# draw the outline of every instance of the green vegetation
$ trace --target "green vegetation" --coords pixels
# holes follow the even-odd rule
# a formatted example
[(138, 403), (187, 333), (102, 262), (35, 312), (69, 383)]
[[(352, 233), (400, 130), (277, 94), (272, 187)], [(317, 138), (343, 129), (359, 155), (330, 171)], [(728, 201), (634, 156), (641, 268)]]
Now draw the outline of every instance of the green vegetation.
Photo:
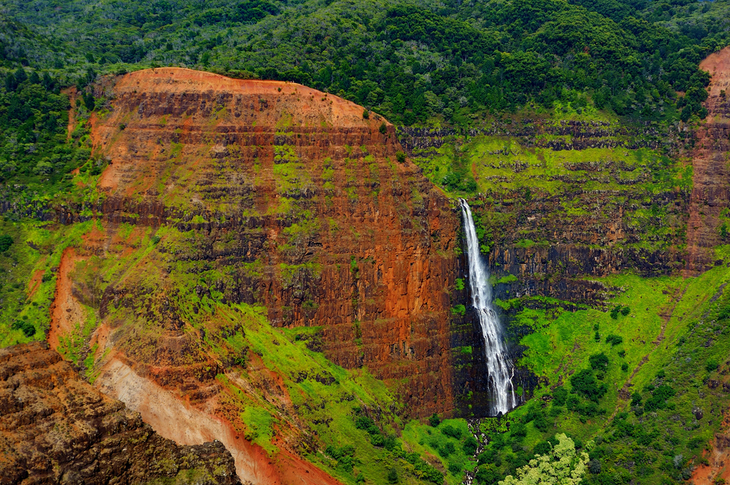
[[(499, 481), (500, 485), (515, 485), (544, 482), (549, 483), (578, 483), (586, 472), (589, 459), (587, 451), (583, 451), (578, 454), (573, 440), (562, 433), (555, 436), (556, 444), (540, 448), (541, 453), (536, 453), (535, 458), (526, 465), (518, 469), (515, 476), (507, 476), (504, 481)], [(590, 450), (590, 446), (586, 446), (586, 450)]]
[(181, 65), (219, 71), (236, 77), (292, 80), (343, 96), (383, 114), (392, 121), (408, 125), (425, 122), (469, 124), (478, 113), (512, 111), (525, 108), (583, 115), (598, 110), (644, 119), (673, 120), (703, 115), (700, 103), (704, 98), (707, 79), (697, 68), (698, 61), (728, 41), (726, 2), (675, 1), (667, 2), (626, 1), (508, 0), (488, 3), (458, 4), (364, 1), (354, 3), (305, 1), (296, 3), (258, 0), (231, 3), (217, 0), (200, 4), (171, 0), (116, 5), (112, 16), (104, 8), (84, 10), (84, 0), (66, 0), (61, 10), (51, 3), (29, 3), (16, 0), (8, 2), (3, 21), (22, 23), (23, 34), (7, 39), (0, 60), (7, 65), (25, 64), (37, 68), (61, 68), (67, 66), (76, 77), (88, 72), (118, 72), (138, 66)]
[[(491, 442), (480, 456), (476, 483), (491, 483), (509, 475), (518, 478), (539, 472), (541, 460), (533, 461), (533, 455), (543, 455), (558, 443), (552, 437), (556, 429), (574, 439), (577, 456), (587, 453), (582, 484), (620, 483), (637, 476), (645, 483), (679, 483), (689, 478), (693, 466), (702, 463), (702, 449), (721, 427), (722, 411), (730, 402), (730, 398), (719, 389), (725, 372), (730, 341), (724, 323), (730, 316), (730, 295), (725, 286), (730, 277), (724, 267), (718, 267), (697, 278), (684, 279), (677, 277), (644, 278), (633, 275), (612, 276), (603, 281), (624, 290), (610, 302), (621, 317), (613, 318), (611, 313), (589, 308), (571, 311), (514, 306), (517, 310), (516, 318), (540, 319), (543, 323), (534, 327), (534, 332), (521, 338), (520, 342), (529, 347), (521, 363), (551, 384), (539, 388), (531, 401), (501, 420), (482, 420), (482, 428), (490, 437)], [(593, 334), (599, 331), (607, 333), (608, 338), (595, 340)], [(631, 305), (625, 316), (621, 310)]]
[[(439, 147), (395, 153), (393, 174), (410, 159), (450, 195), (484, 194), (474, 214), (482, 254), (508, 243), (518, 258), (550, 248), (544, 227), (615, 223), (642, 236), (613, 244), (612, 249), (638, 255), (681, 252), (686, 241), (681, 205), (691, 191), (691, 166), (660, 147), (670, 131), (704, 118), (709, 76), (697, 68), (701, 59), (728, 43), (729, 1), (505, 0), (478, 2), (263, 0), (188, 2), (169, 0), (91, 4), (88, 0), (7, 1), (0, 16), (0, 197), (5, 213), (0, 221), (0, 346), (46, 338), (62, 254), (98, 225), (94, 212), (104, 197), (94, 186), (107, 162), (92, 150), (89, 128), (93, 116), (108, 114), (108, 94), (92, 87), (98, 76), (163, 65), (197, 67), (237, 77), (293, 80), (365, 105), (362, 115), (387, 136), (389, 126), (378, 113), (397, 125), (447, 129)], [(235, 268), (210, 262), (234, 255), (232, 240), (215, 241), (190, 227), (217, 224), (224, 215), (186, 213), (187, 195), (176, 192), (164, 202), (185, 214), (158, 229), (121, 223), (103, 255), (89, 253), (71, 267), (81, 323), (61, 338), (58, 349), (93, 381), (98, 372), (97, 349), (89, 340), (101, 320), (103, 296), (118, 286), (128, 290), (104, 302), (104, 316), (117, 327), (117, 345), (143, 361), (165, 346), (163, 336), (176, 331), (196, 344), (174, 355), (180, 366), (213, 360), (221, 368), (208, 368), (224, 391), (221, 397), (246, 439), (274, 455), (281, 438), (297, 437), (301, 454), (345, 483), (461, 483), (465, 470), (476, 470), (476, 484), (526, 482), (544, 474), (581, 478), (587, 484), (630, 483), (677, 483), (686, 480), (720, 425), (729, 399), (721, 391), (727, 383), (730, 298), (726, 266), (720, 264), (700, 277), (615, 275), (601, 279), (611, 289), (605, 308), (535, 296), (514, 297), (521, 282), (514, 274), (495, 279), (516, 342), (526, 348), (520, 364), (534, 373), (541, 384), (530, 401), (502, 419), (484, 419), (475, 424), (490, 440), (480, 444), (463, 419), (410, 420), (394, 393), (401, 382), (380, 382), (364, 368), (345, 370), (322, 356), (322, 326), (287, 328), (295, 311), (316, 314), (317, 303), (302, 281), (317, 285), (323, 265), (303, 258), (322, 233), (351, 231), (333, 221), (316, 220), (314, 202), (330, 206), (339, 189), (351, 204), (363, 197), (353, 182), (365, 177), (376, 196), (386, 176), (363, 147), (349, 147), (342, 167), (328, 160), (317, 175), (308, 171), (295, 143), (276, 144), (271, 171), (257, 157), (250, 173), (241, 174), (241, 187), (254, 190), (272, 178), (277, 201), (264, 216), (276, 218), (283, 228), (271, 250), (282, 256), (272, 271), (283, 291), (295, 294), (299, 307), (262, 308), (262, 292), (274, 290), (257, 284), (268, 263), (249, 259)], [(596, 147), (580, 149), (580, 140), (561, 128), (577, 120), (606, 132)], [(54, 205), (71, 205), (84, 222), (64, 226), (44, 221)], [(158, 189), (190, 177), (189, 166), (161, 173)], [(370, 263), (351, 255), (348, 275), (357, 282)], [(527, 137), (507, 135), (536, 120), (541, 129)], [(359, 355), (367, 351), (359, 321), (352, 328)], [(172, 143), (169, 157), (176, 163), (185, 160), (183, 143)], [(290, 136), (290, 118), (277, 123), (277, 137)], [(724, 212), (717, 234), (726, 241), (730, 220)], [(455, 320), (466, 315), (466, 306), (455, 301), (450, 309)], [(272, 372), (281, 377), (281, 389), (262, 383)], [(459, 359), (472, 355), (471, 344), (452, 349)], [(571, 270), (560, 266), (554, 274), (536, 275), (546, 282)], [(717, 249), (717, 260), (729, 262), (730, 246)], [(604, 243), (586, 239), (575, 244), (593, 250)], [(248, 199), (239, 207), (246, 218), (254, 212)], [(354, 291), (352, 307), (369, 305)], [(456, 278), (452, 289), (463, 293), (466, 282)], [(691, 145), (683, 133), (670, 142)], [(245, 236), (266, 241), (260, 230)], [(323, 201), (309, 199), (321, 189)]]
[(4, 234), (1, 240), (12, 240), (13, 244), (0, 253), (0, 346), (4, 347), (18, 343), (44, 339), (50, 323), (50, 305), (53, 299), (56, 279), (55, 275), (65, 248), (78, 244), (82, 236), (93, 227), (93, 222), (89, 222), (57, 228), (53, 228), (53, 224), (39, 221), (15, 222), (0, 217), (0, 234)]

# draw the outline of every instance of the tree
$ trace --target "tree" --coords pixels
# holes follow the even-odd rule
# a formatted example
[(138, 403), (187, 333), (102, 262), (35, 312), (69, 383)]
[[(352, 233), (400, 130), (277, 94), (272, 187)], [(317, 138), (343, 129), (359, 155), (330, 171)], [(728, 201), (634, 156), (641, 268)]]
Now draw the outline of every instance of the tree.
[(389, 469), (387, 477), (388, 483), (393, 484), (399, 483), (397, 471), (393, 468), (392, 468), (390, 469)]
[(553, 447), (551, 451), (543, 455), (537, 455), (526, 465), (518, 469), (515, 476), (507, 476), (504, 480), (499, 482), (500, 485), (522, 485), (545, 484), (578, 485), (586, 471), (589, 458), (587, 451), (592, 447), (592, 442), (588, 443), (583, 451), (577, 453), (574, 441), (562, 433), (555, 436), (559, 443)]
[(8, 235), (1, 235), (0, 238), (0, 253), (6, 252), (12, 245), (13, 243), (13, 239)]

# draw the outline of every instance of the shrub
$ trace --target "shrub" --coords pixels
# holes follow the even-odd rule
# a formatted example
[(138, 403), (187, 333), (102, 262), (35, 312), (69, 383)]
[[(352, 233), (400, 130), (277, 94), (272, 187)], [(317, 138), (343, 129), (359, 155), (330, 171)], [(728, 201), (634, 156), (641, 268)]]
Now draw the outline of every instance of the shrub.
[(468, 436), (462, 446), (462, 449), (465, 454), (469, 456), (473, 456), (478, 448), (478, 443), (476, 439), (472, 436)]
[(523, 424), (517, 423), (512, 426), (510, 430), (512, 437), (524, 438), (526, 436), (527, 432), (526, 428)]
[(599, 385), (591, 369), (584, 369), (577, 373), (571, 377), (571, 384), (574, 392), (578, 393), (591, 400), (597, 402), (607, 391), (607, 387), (604, 383)]
[(475, 475), (475, 478), (478, 484), (488, 484), (495, 483), (499, 480), (502, 475), (492, 466), (483, 466), (478, 469)]
[(399, 151), (397, 152), (396, 153), (396, 159), (398, 162), (402, 164), (406, 162), (406, 155), (404, 152), (400, 151)]
[(448, 458), (455, 450), (455, 448), (452, 442), (447, 442), (445, 446), (437, 447), (437, 451), (440, 456), (444, 458)]
[(363, 119), (369, 119), (370, 115), (370, 114), (369, 110), (365, 109), (364, 110), (362, 115)]
[(630, 307), (626, 306), (621, 309), (621, 314), (625, 316), (627, 316), (630, 312)]
[(13, 243), (13, 239), (8, 235), (0, 235), (0, 253), (6, 252), (12, 245)]
[(604, 371), (608, 368), (609, 360), (607, 356), (603, 353), (592, 355), (588, 358), (592, 369), (597, 370), (604, 370)]
[(448, 470), (451, 475), (457, 476), (461, 474), (462, 470), (462, 469), (461, 465), (454, 463), (452, 463), (448, 465)]
[(543, 441), (539, 443), (533, 448), (533, 454), (545, 455), (549, 453), (552, 449), (552, 446), (550, 442), (546, 441)]
[(387, 126), (385, 122), (384, 122), (380, 125), (379, 130), (379, 132), (382, 134), (386, 134), (387, 132)]
[(341, 469), (349, 473), (352, 473), (355, 462), (355, 451), (354, 447), (349, 445), (340, 448), (330, 445), (325, 449), (325, 453), (329, 455), (337, 461), (337, 468)]
[(671, 397), (675, 395), (676, 391), (670, 386), (665, 383), (654, 390), (652, 397), (647, 400), (644, 407), (646, 412), (650, 412), (659, 409), (663, 409), (667, 407), (667, 400)]
[(439, 417), (435, 412), (429, 419), (429, 424), (433, 427), (438, 427), (441, 421)]
[(444, 435), (452, 437), (458, 440), (462, 437), (462, 432), (460, 428), (456, 428), (450, 425), (446, 425), (441, 431)]
[(459, 304), (451, 308), (451, 311), (452, 315), (461, 315), (461, 316), (465, 315), (466, 311), (466, 307), (462, 304)]
[(491, 448), (487, 448), (479, 454), (477, 460), (477, 464), (479, 465), (496, 462), (499, 458), (497, 451)]
[(628, 364), (628, 363), (624, 362), (621, 366), (622, 371), (627, 372), (629, 367)]
[(713, 360), (709, 360), (708, 362), (707, 360), (705, 367), (707, 372), (712, 372), (718, 369), (719, 365), (717, 361)]
[(546, 432), (548, 429), (550, 424), (545, 417), (541, 414), (535, 418), (533, 422), (535, 428), (542, 432)]
[(15, 330), (21, 330), (26, 337), (32, 337), (36, 332), (35, 328), (30, 322), (17, 320), (11, 324), (11, 328)]
[(565, 404), (568, 393), (564, 387), (561, 386), (556, 388), (553, 392), (553, 401), (555, 405), (561, 406)]
[(375, 426), (375, 425), (374, 421), (370, 418), (366, 416), (358, 416), (355, 421), (356, 428), (359, 429), (367, 430), (370, 428)]
[(623, 342), (623, 338), (622, 337), (617, 335), (611, 334), (606, 337), (606, 343), (610, 343), (613, 346), (619, 345)]
[(394, 468), (390, 468), (392, 469), (389, 469), (387, 477), (388, 483), (393, 484), (394, 484), (398, 483), (399, 479), (397, 472)]

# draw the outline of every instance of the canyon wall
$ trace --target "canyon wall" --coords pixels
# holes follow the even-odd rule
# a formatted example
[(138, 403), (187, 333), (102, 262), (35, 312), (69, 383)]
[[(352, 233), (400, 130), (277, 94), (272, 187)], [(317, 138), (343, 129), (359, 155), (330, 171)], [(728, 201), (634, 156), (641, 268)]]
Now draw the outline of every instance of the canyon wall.
[[(262, 303), (273, 326), (321, 326), (322, 350), (329, 359), (345, 368), (368, 367), (379, 379), (410, 379), (404, 401), (421, 415), (450, 409), (449, 362), (449, 285), (457, 271), (451, 255), (459, 222), (446, 199), (409, 163), (396, 162), (398, 146), (393, 127), (375, 115), (364, 120), (362, 108), (341, 99), (292, 83), (232, 80), (215, 75), (179, 69), (157, 69), (128, 75), (106, 88), (114, 94), (113, 111), (103, 119), (97, 118), (93, 130), (97, 153), (110, 161), (98, 185), (107, 196), (101, 210), (105, 221), (172, 225), (196, 235), (187, 247), (175, 247), (177, 261), (199, 260), (232, 278), (214, 283), (227, 303)], [(132, 305), (140, 289), (112, 282), (99, 305)], [(173, 310), (158, 323), (174, 332), (184, 322)]]
[[(303, 419), (304, 413), (319, 414), (319, 394), (307, 394), (312, 385), (332, 386), (348, 411), (359, 399), (347, 387), (308, 352), (322, 352), (328, 360), (365, 378), (368, 374), (386, 383), (399, 404), (359, 402), (367, 412), (378, 413), (378, 406), (391, 405), (390, 413), (411, 417), (456, 413), (453, 355), (454, 338), (472, 339), (473, 327), (451, 328), (452, 287), (460, 264), (454, 253), (460, 222), (455, 206), (402, 155), (392, 124), (348, 101), (294, 83), (238, 80), (184, 69), (167, 68), (135, 72), (95, 84), (95, 95), (108, 101), (91, 117), (94, 161), (107, 165), (97, 183), (87, 188), (100, 196), (93, 203), (56, 205), (56, 219), (68, 225), (93, 220), (81, 243), (64, 253), (59, 272), (49, 340), (77, 362), (94, 362), (97, 386), (135, 409), (162, 435), (187, 445), (217, 438), (233, 453), (239, 478), (257, 483), (339, 483), (300, 457), (319, 450), (318, 432), (326, 432), (332, 417)], [(255, 405), (273, 417), (258, 428), (245, 414)], [(68, 343), (87, 329), (91, 320), (94, 327), (77, 354)], [(281, 329), (283, 333), (267, 333), (268, 324)]]

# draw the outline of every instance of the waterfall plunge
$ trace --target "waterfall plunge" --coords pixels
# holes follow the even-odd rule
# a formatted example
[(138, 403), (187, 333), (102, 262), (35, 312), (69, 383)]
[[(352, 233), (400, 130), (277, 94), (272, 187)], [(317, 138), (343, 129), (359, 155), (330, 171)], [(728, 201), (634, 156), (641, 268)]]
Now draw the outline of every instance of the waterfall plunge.
[(514, 369), (508, 355), (502, 332), (502, 326), (492, 304), (492, 290), (489, 280), (489, 273), (480, 253), (479, 244), (470, 208), (465, 199), (460, 199), (460, 203), (465, 227), (469, 273), (469, 281), (472, 298), (472, 304), (477, 313), (484, 340), (487, 365), (489, 386), (492, 399), (490, 410), (493, 415), (504, 414), (514, 408), (517, 403), (511, 379)]

